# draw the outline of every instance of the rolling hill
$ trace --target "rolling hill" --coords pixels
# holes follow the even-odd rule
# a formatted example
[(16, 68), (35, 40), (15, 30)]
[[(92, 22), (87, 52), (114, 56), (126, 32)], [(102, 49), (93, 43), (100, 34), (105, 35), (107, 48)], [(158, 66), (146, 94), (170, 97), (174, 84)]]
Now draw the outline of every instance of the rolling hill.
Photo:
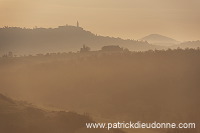
[(119, 130), (114, 130), (108, 131), (105, 129), (88, 129), (85, 127), (85, 123), (88, 122), (93, 122), (89, 116), (85, 115), (80, 115), (76, 113), (72, 112), (58, 111), (52, 111), (41, 109), (25, 102), (19, 101), (17, 101), (0, 94), (0, 132), (3, 133), (94, 133), (92, 132), (99, 133), (110, 133), (108, 132), (117, 133), (125, 133)]
[(174, 39), (161, 35), (157, 34), (151, 34), (147, 36), (142, 38), (143, 39), (139, 39), (145, 41), (146, 41), (150, 43), (155, 45), (166, 46), (170, 46), (180, 43)]
[(178, 48), (178, 47), (183, 49), (188, 48), (192, 48), (197, 49), (195, 48), (200, 48), (200, 41), (198, 40), (196, 41), (189, 41), (178, 44), (180, 45), (175, 45), (170, 48), (174, 49), (172, 48)]
[(143, 41), (131, 40), (123, 40), (125, 39), (97, 35), (83, 29), (84, 28), (72, 26), (67, 25), (65, 26), (60, 26), (56, 28), (37, 28), (31, 29), (16, 27), (8, 27), (0, 28), (0, 53), (6, 53), (10, 51), (11, 51), (16, 54), (33, 54), (53, 52), (63, 52), (78, 51), (84, 44), (88, 46), (93, 50), (97, 50), (101, 49), (101, 47), (108, 45), (118, 45), (122, 47), (137, 51), (138, 50), (146, 50), (153, 49), (157, 46), (154, 46), (148, 43)]

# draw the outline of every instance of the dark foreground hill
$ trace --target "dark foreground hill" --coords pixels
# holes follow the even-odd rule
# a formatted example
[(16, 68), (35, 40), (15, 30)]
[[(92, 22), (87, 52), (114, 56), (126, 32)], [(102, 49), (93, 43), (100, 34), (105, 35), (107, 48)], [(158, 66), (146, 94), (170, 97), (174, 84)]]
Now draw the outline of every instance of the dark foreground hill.
[(29, 54), (38, 53), (57, 52), (61, 52), (78, 51), (83, 44), (87, 45), (87, 46), (91, 47), (92, 50), (97, 50), (101, 48), (102, 46), (111, 45), (119, 45), (122, 47), (127, 48), (131, 50), (144, 50), (155, 49), (155, 46), (143, 41), (129, 40), (125, 40), (120, 38), (108, 37), (96, 35), (88, 31), (87, 31), (80, 27), (71, 26), (65, 25), (67, 26), (60, 26), (57, 28), (39, 28), (31, 29), (15, 27), (8, 27), (0, 28), (0, 52), (3, 53), (10, 51), (11, 51), (17, 54)]
[[(0, 95), (0, 132), (3, 133), (109, 133), (110, 132), (105, 130), (101, 129), (86, 129), (85, 124), (87, 122), (93, 122), (88, 116), (82, 115), (77, 114), (72, 112), (58, 111), (49, 111), (40, 109), (30, 104), (13, 100), (1, 94)], [(114, 133), (122, 133), (121, 131), (117, 130), (113, 131), (109, 131)]]

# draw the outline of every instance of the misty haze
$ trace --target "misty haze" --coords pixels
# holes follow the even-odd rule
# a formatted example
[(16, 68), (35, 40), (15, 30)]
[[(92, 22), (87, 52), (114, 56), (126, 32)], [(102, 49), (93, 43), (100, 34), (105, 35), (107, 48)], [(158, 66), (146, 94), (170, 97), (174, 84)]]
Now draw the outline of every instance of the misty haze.
[[(200, 112), (200, 61), (200, 36), (199, 21), (200, 23), (199, 8), (200, 3), (198, 0), (184, 1), (176, 0), (172, 1), (162, 0), (164, 1), (154, 0), (150, 1), (144, 0), (107, 1), (87, 0), (83, 1), (61, 0), (56, 1), (38, 0), (34, 1), (12, 0), (0, 0), (0, 104), (0, 133), (120, 133), (200, 133)], [(151, 123), (155, 122), (166, 123), (195, 123), (195, 128), (156, 128), (136, 129), (114, 128), (109, 130), (106, 128), (88, 128), (86, 123), (102, 123), (131, 122), (129, 121), (138, 122)]]

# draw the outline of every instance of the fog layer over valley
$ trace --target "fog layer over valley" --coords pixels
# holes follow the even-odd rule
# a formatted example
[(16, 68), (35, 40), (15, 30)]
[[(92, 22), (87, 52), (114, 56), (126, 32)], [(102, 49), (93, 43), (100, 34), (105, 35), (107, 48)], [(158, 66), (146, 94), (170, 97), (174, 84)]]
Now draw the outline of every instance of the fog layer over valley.
[(67, 110), (72, 110), (81, 113), (87, 112), (93, 116), (113, 120), (135, 120), (149, 122), (153, 121), (170, 122), (176, 122), (180, 121), (189, 122), (198, 122), (200, 108), (199, 107), (199, 91), (200, 85), (199, 81), (200, 71), (200, 65), (199, 61), (200, 57), (200, 51), (192, 49), (181, 50), (181, 49), (175, 50), (159, 51), (133, 52), (126, 51), (122, 52), (94, 52), (74, 53), (52, 54), (33, 56), (9, 58), (0, 58), (0, 82), (1, 86), (0, 91), (5, 93), (13, 97), (25, 100), (42, 105), (59, 108)]

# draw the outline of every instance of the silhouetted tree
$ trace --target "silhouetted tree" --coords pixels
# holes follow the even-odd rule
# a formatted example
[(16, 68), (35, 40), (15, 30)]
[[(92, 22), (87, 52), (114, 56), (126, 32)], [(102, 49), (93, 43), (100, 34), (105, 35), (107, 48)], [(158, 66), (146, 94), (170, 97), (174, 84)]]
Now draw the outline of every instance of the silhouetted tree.
[(13, 53), (11, 51), (8, 53), (8, 57), (13, 57)]
[(81, 53), (85, 52), (89, 52), (90, 51), (90, 47), (89, 47), (85, 45), (83, 45), (83, 46), (80, 50)]

